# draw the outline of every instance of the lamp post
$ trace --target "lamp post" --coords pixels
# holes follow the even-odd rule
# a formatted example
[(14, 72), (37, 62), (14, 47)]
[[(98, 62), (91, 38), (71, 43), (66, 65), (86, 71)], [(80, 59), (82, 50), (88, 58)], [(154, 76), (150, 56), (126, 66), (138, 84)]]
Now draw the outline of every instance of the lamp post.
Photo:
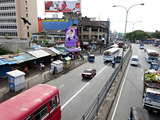
[[(127, 24), (128, 13), (131, 8), (138, 5), (144, 5), (144, 3), (139, 3), (141, 4), (135, 4), (131, 6), (127, 9), (127, 8), (121, 5), (113, 5), (113, 7), (121, 7), (125, 9), (126, 10), (126, 14), (125, 27), (124, 35), (123, 40), (124, 46), (125, 44), (125, 40), (126, 42), (125, 37), (126, 32)], [(123, 66), (123, 61), (124, 51), (123, 49), (122, 54), (121, 67), (121, 71)]]
[(136, 23), (140, 22), (141, 24), (141, 21), (137, 21), (133, 23), (134, 22), (128, 21), (126, 21), (132, 23), (133, 27), (132, 25), (132, 31), (133, 33), (135, 23)]

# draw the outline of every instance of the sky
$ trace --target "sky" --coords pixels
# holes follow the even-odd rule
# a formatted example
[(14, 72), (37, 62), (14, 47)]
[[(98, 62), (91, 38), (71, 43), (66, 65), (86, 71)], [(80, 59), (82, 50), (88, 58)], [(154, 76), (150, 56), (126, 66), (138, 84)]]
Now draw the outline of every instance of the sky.
[[(127, 20), (128, 21), (127, 24), (126, 32), (132, 32), (132, 30), (138, 30), (142, 30), (146, 32), (154, 32), (157, 30), (159, 30), (160, 32), (160, 14), (159, 16), (160, 8), (160, 0), (81, 0), (81, 9), (82, 17), (86, 17), (84, 16), (91, 17), (96, 17), (97, 20), (106, 21), (109, 19), (111, 24), (110, 25), (110, 29), (113, 33), (115, 31), (119, 33), (124, 33), (125, 29), (126, 14), (126, 10), (123, 8), (124, 6), (125, 7), (128, 11), (129, 8)], [(53, 13), (45, 13), (44, 10), (44, 1), (59, 1), (57, 0), (37, 0), (38, 7), (37, 5), (38, 13), (38, 17), (44, 18), (47, 17), (51, 17)], [(129, 9), (132, 5), (139, 4), (141, 3), (145, 3), (144, 4), (143, 6), (139, 5), (134, 6), (130, 9)], [(113, 5), (119, 5), (123, 6), (123, 7), (113, 7)], [(60, 17), (61, 19), (62, 13), (58, 13), (58, 17)], [(68, 1), (77, 1), (75, 0), (65, 0)], [(62, 0), (58, 0), (60, 1)], [(133, 28), (134, 25), (134, 29)]]

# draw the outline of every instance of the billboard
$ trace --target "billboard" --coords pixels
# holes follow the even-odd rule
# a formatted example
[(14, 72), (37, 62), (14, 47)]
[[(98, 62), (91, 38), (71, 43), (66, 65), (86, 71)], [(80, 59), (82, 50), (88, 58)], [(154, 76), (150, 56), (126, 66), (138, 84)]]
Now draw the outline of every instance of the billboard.
[(77, 29), (66, 29), (65, 36), (66, 39), (65, 42), (66, 47), (70, 47), (77, 46)]
[(45, 12), (76, 12), (81, 13), (81, 2), (79, 1), (45, 1), (44, 6), (45, 4)]

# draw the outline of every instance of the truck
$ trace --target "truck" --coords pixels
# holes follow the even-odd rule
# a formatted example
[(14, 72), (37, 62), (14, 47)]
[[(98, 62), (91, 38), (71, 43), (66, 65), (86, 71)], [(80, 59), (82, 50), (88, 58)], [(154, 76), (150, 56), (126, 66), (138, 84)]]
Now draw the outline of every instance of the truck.
[(143, 88), (143, 97), (142, 104), (143, 102), (143, 107), (149, 111), (156, 112), (154, 113), (159, 113), (160, 111), (160, 71), (156, 71), (152, 69), (153, 70), (148, 69), (145, 69), (144, 73)]

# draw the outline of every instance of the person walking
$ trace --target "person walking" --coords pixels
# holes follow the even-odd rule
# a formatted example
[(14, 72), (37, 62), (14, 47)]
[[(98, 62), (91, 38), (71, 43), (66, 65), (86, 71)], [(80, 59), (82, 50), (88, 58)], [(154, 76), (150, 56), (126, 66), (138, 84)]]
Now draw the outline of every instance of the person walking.
[(25, 77), (28, 76), (29, 76), (29, 72), (27, 67), (25, 67), (23, 71), (24, 73), (25, 71)]
[(40, 63), (40, 69), (42, 73), (44, 71), (45, 73), (45, 65), (42, 63)]

